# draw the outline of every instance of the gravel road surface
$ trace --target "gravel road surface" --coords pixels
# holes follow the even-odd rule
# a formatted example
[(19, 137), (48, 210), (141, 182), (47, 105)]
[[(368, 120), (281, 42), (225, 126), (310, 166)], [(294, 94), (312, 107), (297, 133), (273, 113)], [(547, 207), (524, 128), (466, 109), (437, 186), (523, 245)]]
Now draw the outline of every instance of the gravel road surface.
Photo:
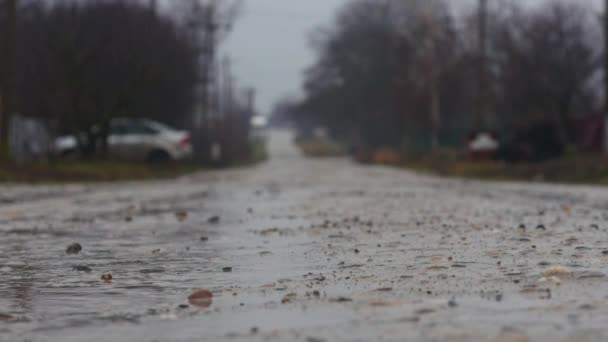
[[(290, 134), (275, 131), (270, 144), (271, 161), (255, 167), (222, 171), (209, 171), (170, 181), (58, 186), (0, 186), (0, 341), (355, 341), (608, 341), (608, 188), (580, 187), (539, 184), (487, 183), (436, 178), (390, 168), (359, 166), (345, 159), (306, 160), (290, 144)], [(212, 292), (197, 292), (203, 300), (188, 297), (199, 288)], [(101, 279), (109, 271), (113, 279)]]

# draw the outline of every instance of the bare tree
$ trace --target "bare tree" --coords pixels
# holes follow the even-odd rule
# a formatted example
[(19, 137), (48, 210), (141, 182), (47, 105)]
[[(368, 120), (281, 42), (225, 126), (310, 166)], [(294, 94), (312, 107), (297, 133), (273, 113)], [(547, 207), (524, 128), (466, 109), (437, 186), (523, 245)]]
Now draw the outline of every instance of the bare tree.
[(596, 36), (593, 23), (593, 13), (583, 5), (559, 2), (552, 2), (530, 13), (516, 8), (501, 19), (496, 21), (493, 40), (496, 57), (495, 61), (498, 72), (500, 91), (500, 107), (503, 121), (516, 122), (545, 121), (555, 125), (563, 142), (570, 143), (573, 138), (571, 119), (578, 114), (591, 111), (595, 94), (589, 86), (590, 79), (598, 72), (599, 53), (594, 46), (592, 37)]
[(192, 134), (196, 158), (202, 162), (208, 162), (212, 160), (211, 152), (213, 140), (218, 140), (214, 136), (213, 118), (215, 112), (217, 114), (217, 99), (213, 91), (217, 83), (217, 56), (218, 46), (231, 30), (240, 8), (241, 1), (197, 0), (189, 0), (181, 3), (181, 17), (180, 21), (184, 23), (192, 39), (196, 42), (199, 54), (199, 63), (200, 73), (198, 96), (199, 105), (193, 116), (192, 123)]
[(143, 116), (183, 127), (186, 123), (185, 119), (192, 110), (194, 85), (197, 80), (197, 57), (195, 49), (187, 38), (171, 20), (157, 15), (144, 5), (114, 1), (82, 4), (69, 2), (61, 3), (51, 7), (38, 7), (24, 14), (20, 22), (22, 47), (20, 51), (19, 86), (19, 102), (25, 115), (40, 117), (57, 122), (62, 131), (74, 133), (87, 132), (86, 136), (78, 135), (83, 152), (90, 155), (100, 147), (103, 152), (108, 132), (108, 122), (115, 117)]

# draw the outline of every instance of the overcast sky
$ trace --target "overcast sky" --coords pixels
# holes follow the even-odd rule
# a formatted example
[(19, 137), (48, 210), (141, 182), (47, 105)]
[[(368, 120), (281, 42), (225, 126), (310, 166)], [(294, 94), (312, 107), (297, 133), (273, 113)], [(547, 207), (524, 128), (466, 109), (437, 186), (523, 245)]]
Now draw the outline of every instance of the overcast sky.
[[(254, 86), (257, 90), (258, 108), (263, 111), (271, 110), (273, 104), (284, 95), (299, 94), (303, 70), (313, 62), (315, 55), (309, 44), (310, 33), (317, 28), (330, 23), (337, 9), (350, 0), (244, 0), (244, 7), (233, 32), (225, 44), (225, 51), (233, 58), (233, 69), (237, 79), (244, 86)], [(457, 6), (464, 6), (476, 0), (449, 0)], [(572, 1), (593, 3), (598, 7), (602, 0), (572, 0)], [(544, 0), (515, 0), (528, 4), (538, 3)], [(489, 0), (493, 1), (512, 1), (510, 0)]]

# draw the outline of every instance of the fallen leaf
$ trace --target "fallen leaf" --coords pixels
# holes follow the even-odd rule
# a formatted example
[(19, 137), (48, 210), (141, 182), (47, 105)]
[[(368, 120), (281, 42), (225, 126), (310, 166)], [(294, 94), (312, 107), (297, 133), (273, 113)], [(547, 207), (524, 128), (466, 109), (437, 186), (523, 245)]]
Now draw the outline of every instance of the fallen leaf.
[(564, 275), (568, 275), (572, 274), (572, 271), (564, 266), (555, 265), (553, 266), (547, 267), (542, 273), (543, 276), (546, 277)]
[(207, 308), (212, 305), (212, 300), (213, 294), (209, 290), (203, 289), (198, 289), (200, 290), (195, 290), (188, 298), (188, 302), (192, 305), (201, 308)]

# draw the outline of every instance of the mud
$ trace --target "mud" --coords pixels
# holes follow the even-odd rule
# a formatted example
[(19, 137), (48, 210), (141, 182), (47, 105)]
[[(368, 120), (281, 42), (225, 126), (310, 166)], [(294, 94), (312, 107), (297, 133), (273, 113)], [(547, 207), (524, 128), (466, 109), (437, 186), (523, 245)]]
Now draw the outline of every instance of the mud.
[[(170, 181), (58, 186), (0, 186), (0, 341), (370, 341), (459, 341), (482, 340), (511, 341), (608, 341), (605, 322), (608, 317), (608, 190), (600, 187), (580, 187), (539, 184), (503, 184), (441, 179), (390, 168), (358, 166), (345, 159), (305, 160), (290, 146), (288, 133), (273, 133), (270, 162), (252, 168), (202, 173)], [(213, 294), (204, 305), (192, 305), (192, 295), (204, 288)], [(65, 253), (76, 242), (83, 248), (76, 254)], [(101, 279), (109, 271), (112, 279)]]

